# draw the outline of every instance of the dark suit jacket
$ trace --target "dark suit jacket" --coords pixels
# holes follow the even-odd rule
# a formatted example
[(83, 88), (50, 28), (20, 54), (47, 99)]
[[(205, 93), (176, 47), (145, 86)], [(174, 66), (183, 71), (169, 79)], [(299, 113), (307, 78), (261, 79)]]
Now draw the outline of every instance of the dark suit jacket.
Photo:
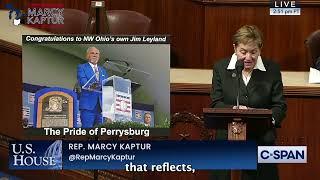
[[(274, 118), (276, 127), (280, 127), (280, 123), (285, 118), (287, 106), (283, 94), (283, 85), (281, 77), (280, 69), (278, 65), (270, 61), (263, 60), (263, 63), (267, 71), (261, 71), (257, 69), (253, 70), (251, 78), (247, 86), (246, 87), (241, 77), (240, 86), (240, 93), (239, 104), (242, 105), (253, 108), (260, 108), (271, 109), (273, 118)], [(213, 74), (212, 85), (213, 90), (211, 94), (212, 103), (212, 107), (232, 107), (236, 105), (236, 99), (238, 87), (238, 77), (234, 77), (236, 73), (236, 70), (229, 70), (227, 69), (230, 59), (230, 58), (222, 60), (216, 63), (213, 70)]]

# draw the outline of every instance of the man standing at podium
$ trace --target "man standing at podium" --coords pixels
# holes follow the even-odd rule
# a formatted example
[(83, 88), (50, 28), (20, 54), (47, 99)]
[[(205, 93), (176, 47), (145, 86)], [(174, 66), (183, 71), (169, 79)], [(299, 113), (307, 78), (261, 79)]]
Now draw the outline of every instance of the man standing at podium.
[(81, 89), (79, 100), (80, 117), (81, 119), (82, 127), (86, 128), (90, 128), (95, 125), (103, 123), (102, 113), (102, 98), (101, 87), (102, 81), (108, 77), (106, 70), (102, 67), (98, 65), (98, 63), (100, 56), (100, 51), (95, 47), (89, 47), (87, 50), (86, 58), (88, 62), (83, 64), (78, 65), (77, 70), (77, 78), (80, 85)]
[[(213, 85), (213, 90), (211, 96), (213, 108), (237, 108), (244, 109), (257, 108), (270, 109), (272, 110), (273, 128), (267, 130), (263, 132), (257, 131), (248, 134), (248, 139), (255, 140), (258, 145), (274, 145), (276, 137), (275, 127), (280, 127), (281, 121), (285, 118), (287, 107), (283, 94), (283, 85), (279, 66), (273, 62), (263, 59), (260, 55), (263, 44), (262, 38), (262, 34), (256, 26), (246, 25), (239, 29), (233, 37), (233, 42), (234, 54), (229, 58), (222, 60), (215, 64), (213, 72), (213, 77), (212, 81)], [(279, 180), (276, 164), (258, 164), (257, 171), (248, 170), (242, 171), (242, 180)], [(230, 172), (224, 171), (218, 171), (214, 173), (214, 179), (230, 179)], [(216, 136), (217, 139), (227, 139), (227, 131), (222, 130), (218, 130)]]

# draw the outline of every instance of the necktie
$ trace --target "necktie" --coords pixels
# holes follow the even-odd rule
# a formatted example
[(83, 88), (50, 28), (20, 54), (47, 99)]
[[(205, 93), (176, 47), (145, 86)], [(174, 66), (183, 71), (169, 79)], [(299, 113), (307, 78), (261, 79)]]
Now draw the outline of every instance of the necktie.
[(99, 80), (99, 73), (98, 68), (99, 67), (95, 66), (94, 67), (95, 75), (98, 82)]

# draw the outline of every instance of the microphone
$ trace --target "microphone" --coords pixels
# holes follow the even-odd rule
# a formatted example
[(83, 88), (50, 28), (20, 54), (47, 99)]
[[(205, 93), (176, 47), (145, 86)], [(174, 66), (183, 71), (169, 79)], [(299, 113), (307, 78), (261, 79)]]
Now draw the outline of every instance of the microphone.
[(104, 67), (107, 63), (110, 67), (109, 68), (113, 71), (115, 71), (119, 73), (122, 73), (121, 77), (125, 77), (128, 73), (133, 72), (138, 72), (149, 78), (150, 77), (153, 75), (148, 72), (134, 68), (132, 63), (128, 61), (124, 60), (111, 59), (105, 58), (104, 61), (103, 65)]
[[(112, 60), (108, 58), (105, 58), (104, 61), (107, 62), (113, 62), (118, 63), (116, 62), (120, 63), (118, 62), (123, 63), (128, 67), (131, 65), (126, 61), (122, 60)], [(120, 66), (124, 66), (122, 65), (120, 64)]]
[[(113, 65), (117, 66), (117, 67), (120, 71), (123, 74), (120, 76), (126, 76), (132, 69), (132, 68), (129, 62), (128, 62), (124, 60), (112, 60), (108, 58), (106, 58), (104, 59), (105, 63), (109, 63)], [(121, 68), (125, 69), (124, 71), (119, 69), (120, 66)]]
[(243, 67), (244, 69), (244, 64), (243, 60), (239, 59), (240, 60), (237, 60), (235, 67), (238, 75), (241, 75), (242, 73)]
[(243, 60), (239, 59), (238, 59), (236, 63), (235, 68), (237, 72), (238, 78), (238, 88), (236, 100), (236, 105), (237, 109), (239, 109), (239, 105), (240, 89), (240, 83), (242, 75), (242, 71), (244, 67), (244, 63)]

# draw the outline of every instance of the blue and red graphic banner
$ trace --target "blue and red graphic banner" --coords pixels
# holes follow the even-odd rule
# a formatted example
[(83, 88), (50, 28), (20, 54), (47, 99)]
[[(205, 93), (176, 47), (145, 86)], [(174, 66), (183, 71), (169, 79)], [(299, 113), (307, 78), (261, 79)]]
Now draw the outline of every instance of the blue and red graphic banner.
[(156, 171), (181, 171), (190, 172), (196, 170), (225, 169), (257, 169), (257, 147), (255, 142), (249, 141), (64, 141), (58, 140), (56, 141), (14, 141), (10, 143), (9, 164), (9, 169), (99, 169), (116, 170), (139, 171), (145, 171), (149, 170)]

